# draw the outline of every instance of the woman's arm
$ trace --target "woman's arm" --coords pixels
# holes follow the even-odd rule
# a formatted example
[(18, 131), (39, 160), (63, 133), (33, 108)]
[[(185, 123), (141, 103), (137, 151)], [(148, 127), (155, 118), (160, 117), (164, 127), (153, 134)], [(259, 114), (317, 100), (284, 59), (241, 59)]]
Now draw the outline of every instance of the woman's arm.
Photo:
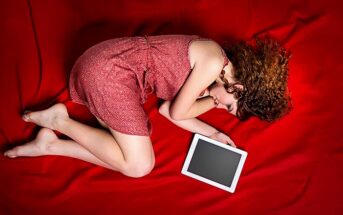
[(215, 81), (222, 69), (223, 61), (222, 53), (212, 49), (203, 49), (201, 54), (197, 55), (197, 62), (194, 67), (189, 76), (183, 85), (171, 104), (169, 113), (172, 119), (177, 120), (181, 120), (193, 118), (211, 109), (211, 105), (214, 105), (211, 100), (211, 98), (204, 98), (197, 100), (200, 93), (214, 81)]
[(198, 133), (208, 137), (215, 133), (216, 132), (218, 132), (218, 130), (196, 118), (187, 119), (183, 120), (175, 120), (170, 117), (169, 110), (171, 101), (166, 101), (159, 107), (159, 112), (169, 120), (176, 125), (184, 129), (194, 133)]

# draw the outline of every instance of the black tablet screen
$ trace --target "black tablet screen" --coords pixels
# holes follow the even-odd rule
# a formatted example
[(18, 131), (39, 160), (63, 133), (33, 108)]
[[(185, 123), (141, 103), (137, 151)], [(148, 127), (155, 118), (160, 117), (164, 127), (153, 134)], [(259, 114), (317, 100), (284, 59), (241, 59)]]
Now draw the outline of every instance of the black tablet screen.
[(199, 139), (188, 168), (188, 171), (192, 173), (203, 177), (221, 184), (226, 186), (231, 187), (232, 182), (240, 160), (242, 155), (240, 154), (207, 142), (201, 139)]

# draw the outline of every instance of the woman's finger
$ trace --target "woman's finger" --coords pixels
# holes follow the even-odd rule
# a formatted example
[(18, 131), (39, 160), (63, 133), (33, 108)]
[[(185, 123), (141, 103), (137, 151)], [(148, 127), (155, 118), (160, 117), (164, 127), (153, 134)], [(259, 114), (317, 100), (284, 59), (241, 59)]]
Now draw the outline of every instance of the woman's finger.
[(232, 142), (228, 143), (233, 147), (237, 148), (237, 146)]
[(235, 143), (228, 137), (227, 138), (228, 145), (229, 143), (231, 146), (236, 147)]
[(214, 102), (217, 107), (219, 104), (219, 102), (217, 98), (216, 99), (215, 97)]

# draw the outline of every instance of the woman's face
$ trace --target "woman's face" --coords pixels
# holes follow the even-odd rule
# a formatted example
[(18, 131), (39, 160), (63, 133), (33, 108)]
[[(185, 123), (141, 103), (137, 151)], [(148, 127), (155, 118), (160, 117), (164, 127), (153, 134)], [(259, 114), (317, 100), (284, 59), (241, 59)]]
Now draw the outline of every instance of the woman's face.
[[(230, 113), (236, 116), (237, 106), (237, 99), (234, 98), (233, 94), (228, 93), (224, 87), (224, 85), (220, 83), (216, 82), (209, 88), (210, 97), (211, 96), (219, 102), (218, 106), (216, 107), (219, 108), (224, 109)], [(231, 104), (231, 108), (230, 106)]]
[[(235, 99), (233, 94), (227, 92), (224, 86), (224, 82), (218, 77), (214, 83), (209, 87), (209, 92), (210, 96), (211, 96), (219, 102), (218, 106), (216, 107), (219, 108), (224, 109), (230, 113), (236, 116), (237, 108), (237, 99)], [(225, 72), (225, 79), (230, 83), (235, 83), (234, 79), (233, 78), (234, 68), (231, 62), (229, 60), (228, 66), (227, 64), (224, 68)], [(238, 84), (234, 86), (243, 89), (243, 85)]]

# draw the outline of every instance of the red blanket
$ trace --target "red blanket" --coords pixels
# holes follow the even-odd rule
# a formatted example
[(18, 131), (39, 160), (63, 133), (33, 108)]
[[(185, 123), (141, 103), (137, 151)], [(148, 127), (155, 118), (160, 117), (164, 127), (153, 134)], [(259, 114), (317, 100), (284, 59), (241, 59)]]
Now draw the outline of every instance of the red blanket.
[(294, 54), (290, 62), (289, 87), (293, 97), (294, 110), (281, 120), (272, 124), (265, 123), (255, 118), (242, 122), (218, 109), (213, 109), (198, 118), (229, 134), (238, 147), (249, 152), (235, 194), (229, 193), (181, 174), (181, 169), (190, 145), (193, 134), (174, 125), (158, 113), (158, 99), (151, 94), (144, 107), (150, 118), (153, 127), (152, 140), (156, 158), (156, 166), (150, 174), (142, 178), (134, 179), (95, 165), (71, 158), (58, 156), (26, 157), (11, 159), (0, 155), (0, 214), (131, 214), (135, 213), (166, 214), (341, 214), (343, 210), (341, 195), (343, 188), (342, 114), (343, 102), (342, 84), (343, 76), (343, 62), (339, 54), (343, 49), (342, 6), (332, 1), (307, 1), (303, 0), (281, 1), (264, 0), (220, 1), (121, 1), (99, 0), (95, 1), (73, 0), (13, 0), (0, 2), (0, 102), (0, 145), (2, 150), (33, 140), (39, 129), (35, 124), (25, 122), (20, 118), (24, 110), (41, 110), (61, 101), (66, 104), (71, 117), (89, 125), (101, 127), (85, 107), (71, 102), (68, 91), (68, 79), (71, 68), (78, 56), (89, 47), (106, 39), (123, 36), (169, 34), (196, 34), (214, 39), (221, 43), (227, 41), (249, 40), (255, 35), (268, 34), (277, 39)]

